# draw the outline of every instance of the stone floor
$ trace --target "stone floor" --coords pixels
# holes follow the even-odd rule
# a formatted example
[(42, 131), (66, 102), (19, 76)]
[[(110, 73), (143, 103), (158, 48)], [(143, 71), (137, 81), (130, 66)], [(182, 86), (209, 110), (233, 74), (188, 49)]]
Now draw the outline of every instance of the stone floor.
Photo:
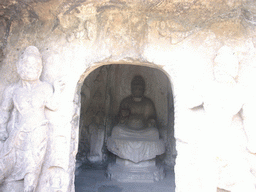
[(109, 180), (105, 175), (105, 169), (79, 168), (76, 174), (76, 179), (75, 184), (76, 188), (76, 192), (174, 192), (175, 190), (175, 185), (174, 174), (173, 170), (166, 168), (166, 176), (164, 180), (158, 182), (152, 183), (120, 183), (113, 181)]

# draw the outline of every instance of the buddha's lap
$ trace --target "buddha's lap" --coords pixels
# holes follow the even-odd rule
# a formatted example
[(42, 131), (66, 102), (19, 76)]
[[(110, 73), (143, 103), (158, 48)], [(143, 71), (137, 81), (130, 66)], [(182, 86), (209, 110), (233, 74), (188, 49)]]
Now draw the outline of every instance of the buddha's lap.
[(112, 135), (110, 135), (114, 138), (130, 138), (139, 139), (154, 140), (158, 140), (159, 138), (159, 133), (157, 128), (153, 127), (146, 128), (139, 130), (135, 130), (131, 129), (130, 130), (128, 126), (122, 125), (118, 124), (120, 125), (115, 126), (112, 131)]

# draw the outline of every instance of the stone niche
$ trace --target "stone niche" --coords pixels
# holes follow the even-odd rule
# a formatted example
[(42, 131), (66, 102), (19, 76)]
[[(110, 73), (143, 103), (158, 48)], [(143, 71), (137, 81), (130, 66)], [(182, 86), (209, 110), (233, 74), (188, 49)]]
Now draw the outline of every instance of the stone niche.
[(175, 164), (176, 152), (175, 148), (174, 127), (174, 110), (173, 97), (171, 83), (168, 77), (161, 70), (144, 66), (125, 64), (114, 64), (110, 65), (104, 65), (91, 72), (84, 81), (81, 91), (81, 108), (79, 134), (79, 147), (77, 157), (77, 163), (89, 166), (105, 166), (113, 160), (114, 156), (107, 150), (106, 143), (107, 139), (110, 137), (112, 129), (117, 123), (120, 101), (131, 94), (131, 80), (136, 75), (142, 75), (146, 83), (146, 87), (145, 96), (151, 99), (155, 104), (157, 115), (157, 125), (160, 137), (164, 140), (166, 151), (163, 155), (157, 157), (157, 161), (168, 166), (173, 168)]

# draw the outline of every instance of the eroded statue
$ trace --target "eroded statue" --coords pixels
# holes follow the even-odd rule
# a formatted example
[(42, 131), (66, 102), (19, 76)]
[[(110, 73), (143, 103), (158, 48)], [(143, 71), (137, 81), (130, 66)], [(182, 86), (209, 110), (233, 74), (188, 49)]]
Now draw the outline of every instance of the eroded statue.
[(108, 150), (116, 155), (116, 164), (110, 165), (108, 168), (108, 174), (113, 179), (124, 182), (151, 182), (160, 180), (164, 177), (163, 170), (156, 166), (155, 159), (157, 155), (162, 155), (165, 151), (165, 146), (163, 140), (159, 139), (159, 132), (156, 126), (156, 110), (152, 100), (144, 96), (145, 88), (145, 80), (140, 76), (136, 76), (132, 79), (131, 86), (131, 90), (132, 94), (126, 98), (123, 99), (120, 105), (120, 109), (118, 115), (119, 123), (113, 128), (111, 136), (108, 140), (107, 145)]
[(97, 115), (93, 118), (93, 122), (89, 125), (89, 130), (90, 146), (90, 150), (88, 154), (87, 155), (88, 160), (92, 163), (101, 163), (103, 159), (103, 154), (102, 150), (104, 141), (104, 137), (105, 131), (103, 123), (103, 119), (102, 115)]
[(248, 162), (244, 154), (244, 144), (238, 141), (244, 141), (239, 137), (244, 137), (244, 131), (239, 129), (235, 126), (232, 123), (234, 116), (239, 113), (243, 105), (243, 91), (240, 85), (236, 81), (237, 76), (238, 74), (239, 62), (238, 58), (232, 49), (227, 46), (223, 46), (218, 51), (214, 60), (213, 72), (215, 80), (202, 89), (202, 102), (206, 115), (207, 120), (209, 124), (205, 130), (206, 140), (204, 140), (204, 147), (208, 149), (204, 151), (204, 158), (206, 158), (205, 162), (208, 162), (207, 172), (211, 173), (212, 178), (209, 177), (211, 186), (207, 186), (209, 191), (216, 191), (216, 187), (231, 191), (246, 191), (254, 192), (255, 188), (253, 184), (253, 179)]
[[(29, 46), (20, 58), (17, 66), (17, 70), (20, 77), (20, 81), (7, 87), (4, 93), (2, 102), (0, 106), (0, 140), (4, 143), (0, 151), (0, 183), (14, 183), (20, 181), (24, 181), (24, 192), (34, 192), (36, 189), (38, 180), (41, 172), (41, 168), (43, 163), (47, 145), (48, 121), (45, 116), (45, 109), (55, 110), (58, 105), (58, 100), (61, 92), (64, 87), (64, 84), (60, 79), (54, 83), (54, 88), (48, 83), (40, 81), (39, 77), (40, 77), (42, 70), (42, 59), (39, 50), (33, 46)], [(14, 191), (21, 191), (18, 189)]]

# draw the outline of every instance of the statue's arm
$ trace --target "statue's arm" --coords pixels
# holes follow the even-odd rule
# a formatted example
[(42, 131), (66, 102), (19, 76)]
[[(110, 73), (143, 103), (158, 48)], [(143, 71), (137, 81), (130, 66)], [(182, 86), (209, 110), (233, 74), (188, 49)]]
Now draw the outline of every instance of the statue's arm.
[(10, 118), (10, 114), (13, 108), (13, 87), (11, 86), (6, 88), (3, 95), (3, 99), (0, 106), (0, 140), (4, 141), (5, 140), (8, 138), (7, 125), (8, 122)]
[(64, 88), (65, 84), (62, 80), (58, 80), (54, 82), (53, 88), (49, 85), (48, 84), (47, 90), (47, 94), (52, 96), (48, 97), (47, 98), (46, 107), (51, 110), (57, 110), (59, 106), (59, 102), (61, 97), (61, 93)]
[(145, 111), (146, 111), (146, 115), (147, 123), (149, 127), (156, 127), (156, 119), (157, 119), (155, 104), (154, 106), (153, 100), (152, 102), (149, 98), (147, 107)]
[(128, 97), (124, 99), (123, 99), (120, 104), (119, 111), (123, 109), (129, 109), (130, 108), (129, 103), (130, 98)]
[(152, 119), (156, 120), (156, 109), (154, 104), (151, 100), (151, 109), (147, 111), (149, 112), (148, 116), (148, 119)]
[(130, 113), (130, 108), (128, 100), (127, 102), (128, 98), (126, 98), (122, 100), (120, 104), (118, 116), (117, 116), (119, 123), (124, 119), (129, 117)]

